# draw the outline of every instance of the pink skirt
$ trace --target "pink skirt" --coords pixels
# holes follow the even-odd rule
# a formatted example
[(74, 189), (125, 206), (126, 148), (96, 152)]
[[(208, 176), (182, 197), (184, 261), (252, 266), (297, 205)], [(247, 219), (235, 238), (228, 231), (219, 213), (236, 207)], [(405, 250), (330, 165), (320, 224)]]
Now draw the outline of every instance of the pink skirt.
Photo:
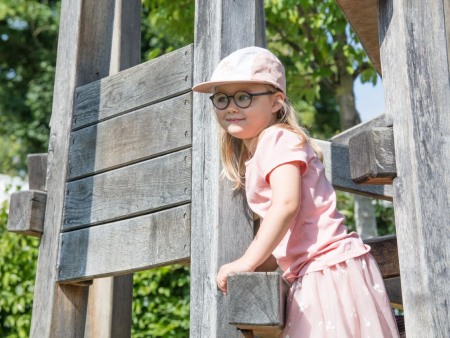
[(326, 338), (330, 337), (343, 338), (375, 338), (400, 337), (379, 269), (372, 255), (368, 253), (346, 261), (320, 271), (309, 273), (297, 279), (292, 285), (288, 297), (286, 308), (286, 324), (282, 336), (286, 338)]

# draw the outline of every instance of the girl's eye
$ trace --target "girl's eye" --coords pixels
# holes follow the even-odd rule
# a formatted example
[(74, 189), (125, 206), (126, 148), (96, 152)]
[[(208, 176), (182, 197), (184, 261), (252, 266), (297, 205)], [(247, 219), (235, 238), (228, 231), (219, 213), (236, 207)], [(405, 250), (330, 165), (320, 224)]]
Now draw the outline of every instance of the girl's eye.
[(222, 103), (227, 102), (228, 99), (226, 95), (218, 95), (215, 97), (215, 101), (219, 103)]
[(251, 96), (248, 93), (242, 92), (238, 92), (240, 93), (236, 93), (235, 96), (239, 102), (249, 102), (247, 101), (251, 100)]

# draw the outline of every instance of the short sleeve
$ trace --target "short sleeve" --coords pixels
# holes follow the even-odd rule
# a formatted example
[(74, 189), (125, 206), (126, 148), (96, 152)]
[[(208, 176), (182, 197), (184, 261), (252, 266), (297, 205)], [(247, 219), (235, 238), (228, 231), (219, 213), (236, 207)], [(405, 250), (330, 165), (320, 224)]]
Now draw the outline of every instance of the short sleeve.
[(278, 127), (271, 127), (266, 130), (259, 141), (258, 144), (254, 159), (263, 174), (267, 183), (271, 172), (280, 165), (293, 162), (301, 162), (300, 164), (301, 174), (303, 175), (307, 169), (308, 159), (308, 152), (305, 142), (304, 144), (298, 135), (286, 129)]

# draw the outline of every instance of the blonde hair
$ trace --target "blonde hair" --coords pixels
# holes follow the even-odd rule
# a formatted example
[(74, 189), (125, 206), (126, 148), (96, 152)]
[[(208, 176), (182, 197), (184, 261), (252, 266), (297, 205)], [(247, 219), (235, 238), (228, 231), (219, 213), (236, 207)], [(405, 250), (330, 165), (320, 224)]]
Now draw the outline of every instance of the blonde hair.
[[(222, 175), (230, 180), (233, 184), (233, 190), (237, 190), (243, 188), (245, 183), (245, 162), (252, 156), (244, 144), (243, 140), (234, 137), (227, 133), (225, 130), (221, 129), (220, 145), (221, 153), (221, 159), (223, 167), (222, 171)], [(282, 107), (277, 113), (275, 125), (293, 132), (299, 136), (301, 142), (296, 146), (300, 146), (308, 142), (311, 145), (319, 159), (322, 161), (323, 157), (322, 151), (310, 137), (306, 129), (299, 125), (296, 112), (294, 108), (287, 98), (282, 103)], [(264, 131), (259, 135), (259, 139), (264, 132)]]

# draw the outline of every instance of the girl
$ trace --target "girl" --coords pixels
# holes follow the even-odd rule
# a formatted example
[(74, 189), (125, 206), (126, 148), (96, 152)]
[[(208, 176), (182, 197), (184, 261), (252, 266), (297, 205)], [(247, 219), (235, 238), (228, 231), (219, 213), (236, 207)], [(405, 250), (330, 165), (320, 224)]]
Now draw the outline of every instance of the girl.
[(250, 272), (270, 261), (273, 256), (283, 272), (283, 277), (291, 286), (288, 298), (285, 329), (282, 337), (398, 337), (398, 333), (378, 267), (369, 252), (370, 248), (364, 244), (356, 233), (347, 233), (343, 217), (336, 209), (336, 196), (332, 186), (325, 176), (320, 150), (297, 123), (294, 110), (286, 98), (286, 85), (284, 68), (280, 61), (268, 50), (257, 47), (249, 47), (238, 50), (221, 61), (214, 72), (210, 81), (195, 86), (192, 90), (203, 93), (214, 93), (210, 97), (219, 123), (222, 128), (221, 143), (221, 153), (224, 175), (233, 182), (235, 189), (245, 188), (248, 203), (253, 212), (261, 218), (261, 224), (256, 236), (242, 257), (220, 268), (216, 280), (220, 291), (227, 292), (227, 275), (236, 272)]

